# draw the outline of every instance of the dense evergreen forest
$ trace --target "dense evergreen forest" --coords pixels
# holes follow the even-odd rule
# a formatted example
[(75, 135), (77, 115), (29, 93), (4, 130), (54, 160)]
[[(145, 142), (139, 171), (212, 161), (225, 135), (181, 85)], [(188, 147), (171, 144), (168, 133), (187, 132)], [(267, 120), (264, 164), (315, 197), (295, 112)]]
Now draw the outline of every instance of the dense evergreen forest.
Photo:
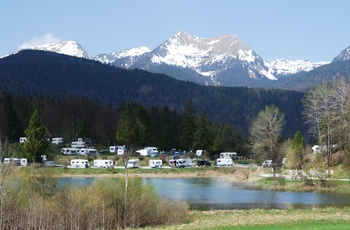
[[(19, 137), (24, 135), (24, 131), (34, 111), (37, 109), (44, 124), (48, 129), (51, 137), (64, 137), (67, 142), (73, 141), (80, 137), (88, 137), (92, 139), (93, 145), (108, 147), (110, 145), (121, 145), (124, 143), (116, 143), (116, 133), (123, 105), (119, 108), (114, 108), (111, 104), (103, 105), (96, 100), (90, 100), (85, 98), (71, 97), (59, 100), (46, 97), (14, 97), (7, 93), (3, 93), (0, 99), (0, 127), (3, 135), (7, 137), (10, 142), (18, 142)], [(131, 103), (132, 110), (135, 115), (141, 139), (136, 143), (138, 147), (143, 147), (149, 145), (156, 146), (163, 150), (168, 151), (174, 148), (178, 149), (189, 150), (193, 148), (204, 148), (212, 151), (213, 154), (225, 150), (233, 150), (246, 152), (246, 141), (242, 134), (240, 129), (236, 129), (228, 125), (220, 124), (216, 124), (208, 120), (204, 113), (199, 116), (193, 116), (194, 108), (190, 100), (185, 115), (180, 115), (174, 110), (170, 110), (166, 107), (162, 108), (146, 108), (139, 104)], [(188, 145), (182, 143), (184, 125), (189, 123), (191, 121), (193, 130), (189, 133), (191, 141)], [(195, 134), (200, 135), (196, 140)]]
[[(126, 70), (103, 64), (96, 61), (73, 57), (45, 51), (25, 50), (13, 55), (0, 59), (0, 90), (11, 95), (23, 129), (27, 123), (34, 108), (39, 108), (40, 113), (53, 136), (63, 136), (69, 139), (73, 139), (79, 127), (84, 123), (90, 130), (90, 136), (97, 141), (106, 144), (115, 144), (115, 132), (117, 127), (119, 112), (125, 102), (133, 102), (136, 108), (140, 106), (144, 107), (153, 123), (152, 138), (160, 143), (150, 142), (160, 147), (176, 147), (176, 141), (168, 140), (161, 140), (167, 137), (176, 139), (181, 133), (180, 119), (191, 99), (195, 108), (194, 114), (197, 118), (203, 111), (208, 120), (216, 124), (227, 125), (239, 131), (242, 137), (246, 137), (253, 120), (266, 105), (276, 105), (286, 117), (286, 125), (283, 133), (284, 137), (292, 137), (297, 130), (307, 133), (307, 129), (302, 118), (302, 105), (303, 93), (285, 90), (238, 87), (225, 87), (203, 86), (189, 82), (177, 80), (162, 74), (155, 74), (140, 70)], [(170, 130), (167, 135), (163, 134), (166, 130)]]

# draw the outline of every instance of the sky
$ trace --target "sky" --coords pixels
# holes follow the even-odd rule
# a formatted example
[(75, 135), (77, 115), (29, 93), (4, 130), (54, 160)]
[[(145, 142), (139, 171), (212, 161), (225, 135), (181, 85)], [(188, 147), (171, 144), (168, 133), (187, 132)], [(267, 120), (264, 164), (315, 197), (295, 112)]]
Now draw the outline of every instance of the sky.
[(277, 0), (98, 0), (1, 0), (0, 5), (0, 57), (29, 46), (60, 41), (76, 41), (92, 56), (109, 52), (117, 52), (122, 50), (144, 46), (154, 49), (179, 31), (183, 31), (195, 36), (206, 38), (230, 34), (235, 34), (253, 49), (263, 60), (271, 60), (279, 58), (284, 58), (292, 60), (330, 61), (344, 49), (350, 46), (349, 12), (350, 6), (350, 0), (295, 0), (291, 1)]

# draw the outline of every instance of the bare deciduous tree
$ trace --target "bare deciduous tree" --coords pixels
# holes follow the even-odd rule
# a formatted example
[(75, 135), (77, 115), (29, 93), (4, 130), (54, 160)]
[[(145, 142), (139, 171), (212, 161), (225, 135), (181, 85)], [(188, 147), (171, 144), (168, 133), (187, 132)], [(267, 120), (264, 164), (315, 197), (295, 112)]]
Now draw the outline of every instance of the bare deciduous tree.
[(276, 151), (281, 133), (285, 124), (284, 116), (279, 110), (276, 106), (272, 105), (270, 106), (266, 106), (264, 110), (260, 111), (257, 117), (254, 121), (251, 129), (250, 136), (250, 142), (254, 153), (263, 158), (270, 158), (274, 160), (276, 159)]

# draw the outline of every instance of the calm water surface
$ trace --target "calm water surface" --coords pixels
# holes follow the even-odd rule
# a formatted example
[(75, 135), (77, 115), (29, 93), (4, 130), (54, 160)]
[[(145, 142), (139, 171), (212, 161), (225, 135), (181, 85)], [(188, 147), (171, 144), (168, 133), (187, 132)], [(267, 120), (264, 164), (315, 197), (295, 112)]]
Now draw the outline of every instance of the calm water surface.
[[(173, 200), (188, 203), (192, 209), (210, 210), (211, 209), (249, 209), (253, 208), (272, 209), (288, 209), (305, 208), (337, 206), (337, 207), (346, 206), (350, 206), (350, 195), (346, 194), (332, 194), (305, 192), (287, 192), (264, 190), (257, 190), (245, 189), (240, 183), (228, 182), (222, 179), (214, 178), (142, 178), (143, 182), (154, 186), (160, 196)], [(69, 183), (78, 186), (89, 186), (98, 178), (60, 178), (60, 186)]]

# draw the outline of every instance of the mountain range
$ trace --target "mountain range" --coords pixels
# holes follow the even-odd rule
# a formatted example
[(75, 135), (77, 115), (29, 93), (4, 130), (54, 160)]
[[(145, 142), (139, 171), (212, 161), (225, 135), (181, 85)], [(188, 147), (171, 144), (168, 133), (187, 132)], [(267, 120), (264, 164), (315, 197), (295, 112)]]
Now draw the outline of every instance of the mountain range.
[[(296, 90), (304, 90), (314, 85), (307, 82), (322, 82), (322, 77), (319, 72), (320, 68), (327, 71), (331, 70), (335, 62), (339, 69), (339, 61), (344, 62), (350, 59), (350, 47), (343, 50), (331, 63), (327, 62), (314, 62), (303, 60), (294, 60), (278, 59), (269, 61), (265, 61), (236, 35), (226, 35), (209, 38), (200, 38), (184, 32), (179, 32), (157, 47), (153, 50), (147, 47), (139, 47), (112, 53), (104, 53), (93, 57), (80, 45), (76, 42), (72, 41), (68, 41), (33, 47), (30, 49), (51, 51), (72, 56), (96, 60), (106, 64), (128, 69), (142, 69), (151, 72), (165, 74), (179, 80), (183, 80), (193, 82), (204, 85), (225, 86), (268, 87)], [(348, 71), (346, 70), (341, 73), (344, 77), (348, 77)], [(328, 77), (331, 73), (325, 72), (324, 75)], [(314, 76), (316, 71), (317, 76)]]

